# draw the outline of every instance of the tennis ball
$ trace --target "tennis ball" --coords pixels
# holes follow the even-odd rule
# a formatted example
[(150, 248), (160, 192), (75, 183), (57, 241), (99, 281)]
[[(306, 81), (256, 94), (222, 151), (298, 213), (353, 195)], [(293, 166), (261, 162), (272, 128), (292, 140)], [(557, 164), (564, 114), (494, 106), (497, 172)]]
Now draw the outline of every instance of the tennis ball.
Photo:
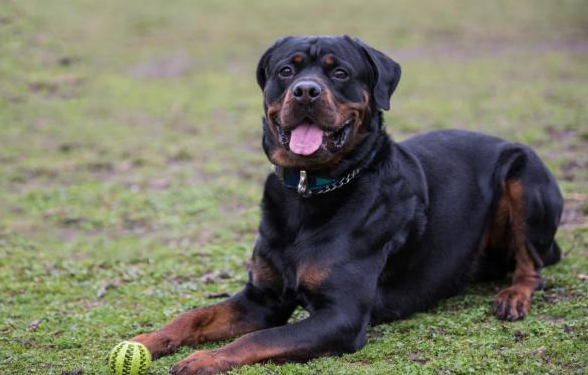
[(147, 348), (141, 343), (129, 341), (125, 341), (116, 345), (111, 352), (108, 361), (108, 365), (113, 375), (145, 375), (151, 364), (151, 354)]

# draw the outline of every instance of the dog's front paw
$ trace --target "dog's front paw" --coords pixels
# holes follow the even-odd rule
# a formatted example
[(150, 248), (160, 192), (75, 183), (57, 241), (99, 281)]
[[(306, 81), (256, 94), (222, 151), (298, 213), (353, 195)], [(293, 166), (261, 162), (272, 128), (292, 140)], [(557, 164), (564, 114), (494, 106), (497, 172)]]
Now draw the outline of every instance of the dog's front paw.
[(220, 373), (230, 369), (236, 365), (234, 362), (229, 361), (227, 357), (218, 351), (197, 351), (178, 363), (169, 371), (169, 375), (210, 375)]
[(131, 339), (131, 341), (139, 342), (146, 346), (150, 352), (153, 359), (159, 358), (174, 351), (181, 345), (181, 341), (179, 337), (175, 337), (171, 335), (159, 331), (155, 331), (155, 332), (144, 334), (139, 335)]
[(522, 319), (529, 313), (530, 307), (530, 296), (517, 288), (518, 287), (509, 287), (499, 292), (496, 296), (493, 308), (493, 312), (499, 319), (513, 321)]

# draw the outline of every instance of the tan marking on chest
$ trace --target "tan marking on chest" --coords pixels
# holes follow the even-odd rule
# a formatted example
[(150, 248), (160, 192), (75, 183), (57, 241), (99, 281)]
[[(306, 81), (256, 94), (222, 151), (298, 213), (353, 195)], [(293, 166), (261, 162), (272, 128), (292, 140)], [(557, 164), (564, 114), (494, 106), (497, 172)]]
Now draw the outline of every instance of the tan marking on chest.
[(328, 265), (320, 263), (309, 263), (300, 265), (297, 271), (297, 275), (296, 279), (299, 286), (302, 286), (308, 289), (315, 289), (324, 283), (328, 278), (330, 274), (330, 268)]
[(283, 284), (281, 276), (279, 274), (270, 263), (262, 259), (254, 257), (251, 262), (252, 282), (254, 286), (259, 287), (271, 287), (278, 290), (282, 288)]

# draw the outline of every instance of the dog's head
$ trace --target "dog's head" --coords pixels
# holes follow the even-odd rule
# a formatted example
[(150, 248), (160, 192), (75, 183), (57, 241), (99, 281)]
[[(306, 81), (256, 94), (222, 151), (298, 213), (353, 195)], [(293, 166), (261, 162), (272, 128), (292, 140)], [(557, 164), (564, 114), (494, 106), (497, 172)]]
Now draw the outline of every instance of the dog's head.
[(280, 39), (264, 53), (259, 62), (257, 70), (257, 80), (264, 93), (264, 150), (272, 163), (284, 167), (314, 170), (325, 169), (335, 165), (356, 148), (364, 139), (377, 130), (377, 126), (373, 124), (374, 115), (380, 111), (389, 109), (389, 100), (399, 81), (401, 72), (400, 66), (389, 57), (358, 40), (345, 36), (340, 37), (323, 36), (319, 37), (287, 37)]

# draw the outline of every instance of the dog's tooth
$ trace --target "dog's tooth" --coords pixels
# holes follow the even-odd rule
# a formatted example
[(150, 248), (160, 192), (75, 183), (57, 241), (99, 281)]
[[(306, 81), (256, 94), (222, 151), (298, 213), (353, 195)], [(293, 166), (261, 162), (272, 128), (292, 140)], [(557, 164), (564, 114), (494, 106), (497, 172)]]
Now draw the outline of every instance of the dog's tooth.
[(328, 131), (326, 132), (325, 133), (326, 136), (330, 136), (334, 133), (332, 131)]

